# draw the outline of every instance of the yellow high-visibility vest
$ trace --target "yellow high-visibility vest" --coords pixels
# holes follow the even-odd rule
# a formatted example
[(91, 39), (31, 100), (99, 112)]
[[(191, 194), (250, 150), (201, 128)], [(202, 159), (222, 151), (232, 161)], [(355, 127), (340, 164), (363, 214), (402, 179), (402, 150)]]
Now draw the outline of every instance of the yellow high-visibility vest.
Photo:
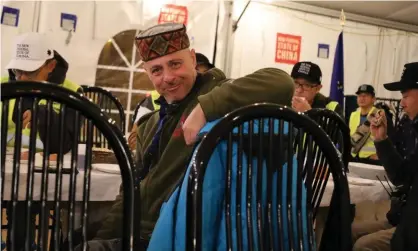
[(160, 109), (160, 105), (156, 104), (155, 101), (157, 99), (160, 97), (160, 94), (155, 90), (151, 92), (152, 105), (153, 105), (155, 110), (156, 110)]
[[(14, 138), (15, 134), (16, 126), (12, 119), (14, 111), (15, 103), (15, 99), (10, 99), (9, 103), (8, 124), (7, 141), (7, 146), (14, 146), (15, 142)], [(30, 128), (22, 128), (22, 147), (29, 147)], [(60, 86), (75, 92), (80, 88), (80, 86), (66, 79)], [(36, 149), (38, 150), (43, 149), (43, 144), (40, 138), (38, 132), (36, 142)], [(58, 114), (60, 111), (60, 104), (53, 102), (53, 108)], [(8, 82), (9, 78), (7, 77), (1, 77), (1, 83), (3, 84)], [(47, 104), (46, 100), (40, 100), (38, 104), (43, 105)], [(1, 108), (0, 110), (0, 119), (1, 117)]]
[[(361, 149), (358, 155), (361, 158), (367, 158), (371, 156), (372, 155), (376, 154), (376, 150), (372, 136), (370, 136), (366, 143), (364, 145)], [(360, 125), (361, 109), (359, 107), (357, 110), (351, 113), (349, 123), (350, 131), (350, 135), (353, 135), (356, 131), (359, 125)], [(368, 114), (369, 114), (374, 111), (375, 108), (376, 110), (376, 107), (372, 107)], [(355, 157), (353, 153), (353, 157)]]
[(333, 111), (335, 111), (336, 108), (338, 104), (338, 102), (334, 101), (329, 102), (326, 106), (326, 109)]

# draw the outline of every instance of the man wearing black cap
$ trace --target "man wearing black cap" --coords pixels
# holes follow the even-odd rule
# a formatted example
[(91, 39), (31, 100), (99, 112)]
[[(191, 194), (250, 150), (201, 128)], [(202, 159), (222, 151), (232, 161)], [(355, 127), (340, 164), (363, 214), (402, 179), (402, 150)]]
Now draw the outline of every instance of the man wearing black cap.
[(215, 67), (213, 64), (211, 64), (206, 56), (200, 53), (196, 53), (196, 70), (201, 73), (204, 73), (209, 70)]
[(319, 93), (319, 92), (322, 87), (321, 83), (322, 79), (322, 73), (320, 67), (314, 63), (304, 61), (306, 62), (299, 62), (295, 64), (291, 72), (291, 76), (294, 80), (295, 84), (295, 91), (294, 96), (292, 100), (292, 106), (296, 111), (301, 112), (305, 112), (313, 108), (326, 108), (333, 111), (337, 112), (343, 118), (343, 111), (341, 107), (337, 102), (330, 99)]
[(349, 123), (350, 130), (350, 134), (352, 137), (352, 143), (353, 147), (352, 151), (352, 155), (356, 160), (361, 161), (364, 159), (378, 160), (377, 156), (376, 151), (373, 140), (370, 136), (370, 127), (368, 122), (366, 123), (368, 116), (378, 110), (374, 106), (375, 100), (375, 90), (373, 86), (364, 84), (360, 86), (356, 92), (357, 96), (357, 103), (359, 107), (357, 110), (351, 113)]
[[(380, 113), (381, 117), (377, 116), (371, 120), (371, 133), (374, 138), (377, 154), (386, 171), (391, 182), (396, 186), (402, 186), (404, 191), (406, 191), (405, 196), (396, 199), (392, 198), (392, 206), (391, 210), (387, 215), (388, 223), (381, 228), (376, 228), (370, 227), (360, 235), (354, 246), (354, 250), (380, 250), (407, 251), (418, 250), (418, 216), (417, 218), (418, 207), (418, 140), (416, 140), (414, 149), (409, 156), (403, 159), (395, 149), (390, 139), (388, 138), (386, 117), (384, 113)], [(401, 91), (402, 95), (401, 105), (406, 113), (412, 121), (411, 126), (411, 130), (418, 134), (418, 62), (413, 62), (405, 65), (403, 73), (400, 81), (383, 85), (387, 90), (394, 91)]]

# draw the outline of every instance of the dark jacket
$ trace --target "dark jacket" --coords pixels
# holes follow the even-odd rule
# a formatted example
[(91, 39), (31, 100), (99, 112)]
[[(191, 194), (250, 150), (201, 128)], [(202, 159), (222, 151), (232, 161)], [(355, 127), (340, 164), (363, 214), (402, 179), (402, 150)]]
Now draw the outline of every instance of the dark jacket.
[[(391, 242), (392, 250), (401, 251), (407, 251), (418, 250), (418, 219), (417, 215), (418, 209), (418, 142), (416, 142), (414, 152), (405, 158), (402, 158), (400, 154), (396, 151), (390, 139), (386, 139), (375, 143), (378, 156), (386, 171), (392, 183), (397, 186), (401, 185), (407, 188), (407, 193), (406, 202), (401, 209), (400, 217), (400, 221), (397, 227)], [(418, 118), (417, 116), (411, 125), (412, 129), (418, 134)]]
[(335, 102), (337, 103), (334, 110), (333, 110), (341, 116), (341, 118), (344, 118), (343, 110), (339, 104), (335, 101), (327, 97), (326, 97), (320, 93), (317, 93), (314, 98), (313, 102), (311, 106), (313, 108), (327, 108), (327, 105), (332, 102)]
[[(167, 112), (168, 119), (163, 126), (161, 139), (159, 142), (158, 151), (151, 161), (148, 156), (144, 156), (151, 144), (158, 127), (160, 115), (157, 111), (141, 118), (138, 127), (137, 145), (138, 165), (142, 167), (151, 163), (150, 170), (140, 184), (140, 201), (141, 209), (135, 213), (141, 213), (141, 228), (140, 237), (144, 239), (149, 240), (160, 212), (163, 202), (167, 200), (175, 187), (181, 180), (187, 168), (193, 147), (186, 145), (182, 130), (182, 124), (190, 113), (199, 102), (208, 122), (215, 120), (238, 108), (258, 102), (267, 102), (285, 105), (290, 105), (294, 90), (293, 81), (289, 75), (282, 70), (271, 68), (262, 69), (246, 76), (235, 80), (228, 80), (219, 69), (214, 68), (202, 75), (198, 75), (194, 87), (187, 97), (170, 108)], [(116, 201), (97, 236), (100, 239), (109, 239), (121, 237), (122, 207), (122, 195), (118, 195)]]
[[(46, 114), (47, 116), (47, 109), (46, 105), (39, 105), (38, 112), (38, 130), (41, 141), (45, 144), (47, 132), (51, 135), (49, 142), (49, 149), (50, 153), (57, 153), (60, 148), (61, 142), (57, 138), (59, 134), (59, 121), (60, 117), (58, 112), (54, 111), (51, 114), (51, 122), (50, 127), (47, 127)], [(54, 51), (54, 58), (57, 62), (55, 68), (49, 75), (47, 81), (54, 84), (63, 85), (66, 80), (66, 75), (69, 66), (67, 62), (58, 52)], [(64, 135), (63, 150), (65, 154), (70, 151), (74, 137), (76, 138), (74, 134), (74, 123), (69, 123), (74, 121), (75, 117), (75, 112), (71, 109), (67, 109), (66, 114), (66, 123)], [(22, 102), (22, 115), (27, 110), (32, 109), (32, 99), (25, 98)], [(13, 112), (13, 122), (16, 123), (18, 114), (17, 111), (18, 102), (16, 102)], [(9, 81), (16, 80), (15, 76), (11, 70), (9, 70)], [(82, 88), (78, 87), (77, 92), (82, 93)], [(74, 86), (76, 84), (70, 83)]]

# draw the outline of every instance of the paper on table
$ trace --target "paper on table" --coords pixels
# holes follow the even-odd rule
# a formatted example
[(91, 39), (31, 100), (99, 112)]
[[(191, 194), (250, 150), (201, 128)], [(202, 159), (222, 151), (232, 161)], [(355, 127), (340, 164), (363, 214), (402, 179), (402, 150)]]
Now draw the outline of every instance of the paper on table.
[(352, 185), (367, 186), (374, 186), (376, 183), (372, 180), (359, 178), (357, 177), (347, 177), (348, 179), (348, 183)]

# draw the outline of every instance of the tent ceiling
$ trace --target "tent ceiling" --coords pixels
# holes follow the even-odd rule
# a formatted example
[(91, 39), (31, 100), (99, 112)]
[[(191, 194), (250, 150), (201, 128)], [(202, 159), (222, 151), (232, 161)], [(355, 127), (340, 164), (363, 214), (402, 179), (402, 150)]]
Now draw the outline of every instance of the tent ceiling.
[(418, 26), (418, 1), (371, 1), (367, 2), (359, 1), (298, 1), (298, 3), (320, 7), (339, 11), (342, 9), (346, 12), (365, 16), (403, 23)]

